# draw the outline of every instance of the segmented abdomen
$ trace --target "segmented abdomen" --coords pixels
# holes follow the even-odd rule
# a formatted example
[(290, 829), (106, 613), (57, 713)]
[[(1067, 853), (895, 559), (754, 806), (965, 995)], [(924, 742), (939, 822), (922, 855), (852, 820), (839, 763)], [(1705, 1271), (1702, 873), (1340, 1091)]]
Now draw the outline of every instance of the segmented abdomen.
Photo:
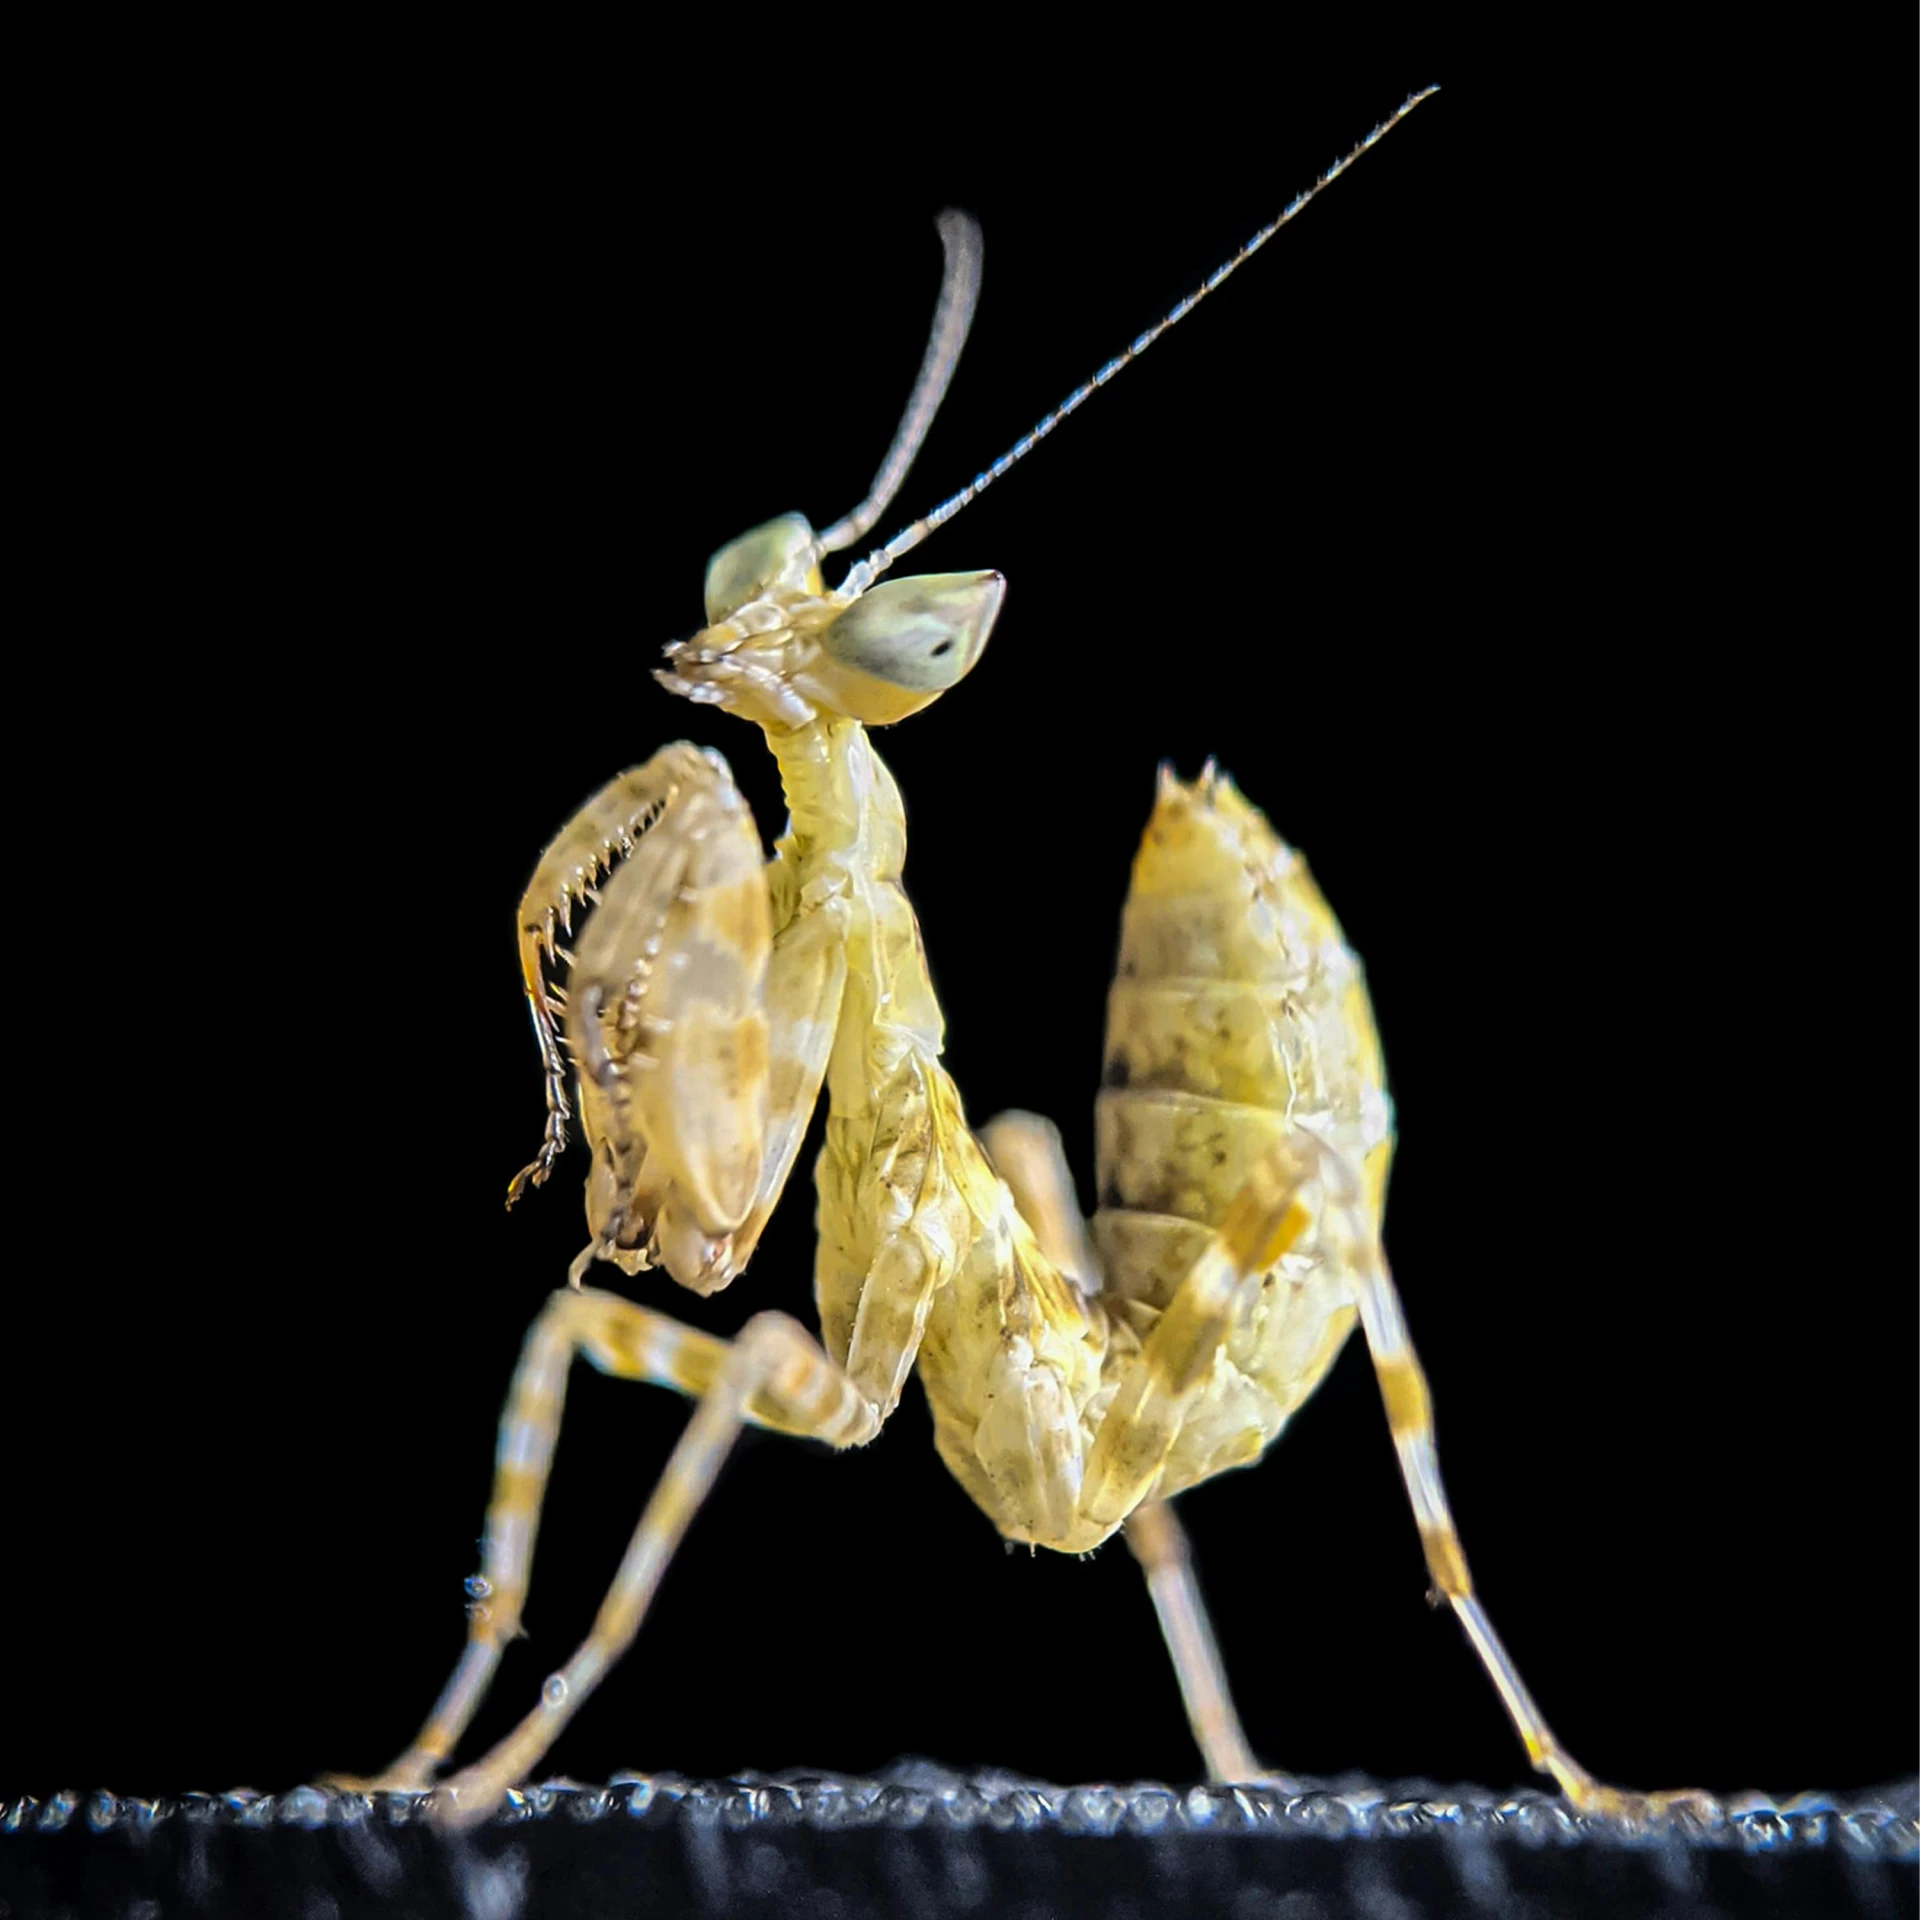
[(1155, 809), (1135, 862), (1109, 1010), (1103, 1088), (1096, 1105), (1099, 1208), (1092, 1228), (1108, 1292), (1163, 1306), (1263, 1153), (1293, 1128), (1308, 1128), (1356, 1169), (1377, 1222), (1393, 1139), (1380, 1050), (1360, 967), (1301, 859), (1227, 780), (1210, 769), (1189, 786), (1163, 769)]

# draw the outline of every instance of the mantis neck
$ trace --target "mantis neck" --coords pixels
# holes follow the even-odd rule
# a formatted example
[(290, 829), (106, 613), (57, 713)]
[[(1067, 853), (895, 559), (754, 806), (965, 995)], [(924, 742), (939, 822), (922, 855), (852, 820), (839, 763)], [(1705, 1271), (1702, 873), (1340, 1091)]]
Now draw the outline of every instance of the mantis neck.
[(779, 844), (773, 880), (776, 931), (829, 898), (846, 902), (849, 976), (828, 1087), (836, 1112), (866, 1111), (902, 1064), (903, 1049), (931, 1062), (942, 1050), (944, 1025), (927, 973), (916, 921), (900, 882), (905, 854), (905, 814), (896, 785), (858, 722), (833, 716), (793, 730), (767, 731), (791, 814), (788, 831)]
[(905, 855), (904, 813), (895, 782), (873, 750), (863, 724), (832, 716), (798, 728), (766, 731), (768, 742), (777, 762), (790, 817), (781, 845), (785, 859), (796, 864), (801, 886), (817, 880), (831, 887), (862, 881), (897, 886)]

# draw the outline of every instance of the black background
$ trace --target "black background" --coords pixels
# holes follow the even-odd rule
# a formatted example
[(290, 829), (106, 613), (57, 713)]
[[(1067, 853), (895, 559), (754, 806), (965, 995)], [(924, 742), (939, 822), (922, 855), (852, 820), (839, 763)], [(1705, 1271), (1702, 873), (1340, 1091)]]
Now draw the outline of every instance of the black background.
[[(1443, 1464), (1483, 1596), (1558, 1731), (1601, 1774), (1647, 1785), (1862, 1786), (1914, 1765), (1914, 1287), (1911, 1253), (1911, 607), (1878, 578), (1912, 503), (1869, 482), (1889, 439), (1870, 326), (1887, 304), (1834, 148), (1841, 50), (1750, 46), (1595, 73), (1589, 48), (1333, 47), (1179, 20), (1088, 60), (956, 17), (939, 57), (900, 46), (870, 72), (769, 35), (697, 61), (646, 45), (326, 46), (245, 56), (243, 78), (142, 92), (145, 57), (192, 76), (193, 47), (124, 48), (83, 88), (50, 172), (35, 389), (52, 419), (39, 504), (60, 591), (22, 633), (38, 679), (15, 724), (50, 763), (27, 806), (17, 1087), (40, 1137), (15, 1158), (22, 1240), (1, 1438), (12, 1476), (1, 1790), (276, 1787), (397, 1751), (458, 1651), (499, 1401), (523, 1330), (581, 1240), (576, 1166), (509, 1218), (501, 1191), (539, 1136), (538, 1074), (516, 990), (510, 915), (543, 839), (601, 780), (683, 733), (724, 748), (770, 834), (781, 806), (758, 738), (653, 686), (657, 645), (695, 626), (706, 553), (778, 510), (830, 520), (864, 490), (916, 366), (939, 269), (932, 213), (960, 203), (986, 230), (986, 294), (955, 390), (902, 502), (910, 516), (964, 481), (1419, 84), (1445, 88), (1182, 329), (924, 551), (927, 569), (1001, 568), (1007, 610), (974, 677), (881, 742), (909, 805), (908, 873), (971, 1113), (1029, 1104), (1061, 1119), (1090, 1196), (1092, 1098), (1119, 905), (1157, 762), (1218, 758), (1309, 857), (1370, 972), (1401, 1122), (1388, 1240), (1437, 1400)], [(918, 1389), (861, 1456), (748, 1437), (627, 1660), (552, 1755), (562, 1771), (873, 1766), (906, 1751), (1065, 1778), (1192, 1777), (1197, 1764), (1132, 1560), (1009, 1554), (939, 1466)], [(1369, 1371), (1353, 1349), (1268, 1460), (1183, 1502), (1254, 1744), (1277, 1765), (1510, 1783), (1525, 1763), (1453, 1622), (1434, 1613)], [(685, 1408), (584, 1373), (576, 1384), (521, 1647), (477, 1731), (499, 1734), (582, 1632)], [(646, 1280), (636, 1294), (721, 1331), (774, 1304), (810, 1321), (811, 1183), (798, 1180), (748, 1276), (708, 1305)]]

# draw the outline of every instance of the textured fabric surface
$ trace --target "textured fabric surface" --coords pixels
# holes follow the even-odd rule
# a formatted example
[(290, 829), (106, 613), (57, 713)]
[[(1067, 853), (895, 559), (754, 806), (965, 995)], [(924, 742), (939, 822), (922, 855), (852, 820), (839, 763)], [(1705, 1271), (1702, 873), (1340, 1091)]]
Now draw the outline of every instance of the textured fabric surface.
[(508, 1920), (524, 1914), (714, 1914), (860, 1920), (869, 1915), (1146, 1916), (1199, 1913), (1333, 1920), (1338, 1916), (1493, 1916), (1915, 1913), (1920, 1782), (1860, 1796), (1733, 1797), (1707, 1822), (1681, 1818), (1645, 1832), (1579, 1819), (1551, 1799), (1351, 1780), (1281, 1791), (1128, 1785), (1062, 1788), (1003, 1774), (962, 1775), (907, 1762), (872, 1780), (800, 1773), (705, 1783), (668, 1775), (620, 1777), (603, 1789), (558, 1782), (515, 1795), (495, 1821), (467, 1835), (443, 1836), (428, 1823), (429, 1796), (332, 1793), (193, 1795), (160, 1802), (71, 1793), (14, 1802), (0, 1814), (0, 1897), (14, 1915), (296, 1913), (305, 1920), (370, 1913)]

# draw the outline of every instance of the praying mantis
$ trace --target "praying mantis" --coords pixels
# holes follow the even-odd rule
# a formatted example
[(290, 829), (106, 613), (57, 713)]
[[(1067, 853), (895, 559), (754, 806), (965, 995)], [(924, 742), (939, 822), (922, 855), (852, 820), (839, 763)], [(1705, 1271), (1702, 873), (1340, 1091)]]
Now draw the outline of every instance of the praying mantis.
[[(1086, 1233), (1050, 1129), (1017, 1114), (973, 1134), (942, 1060), (943, 1025), (902, 878), (905, 821), (867, 728), (902, 721), (956, 685), (981, 657), (1005, 587), (997, 573), (881, 578), (1194, 304), (1186, 301), (979, 479), (828, 588), (820, 563), (863, 539), (898, 487), (952, 375), (978, 283), (978, 232), (949, 216), (944, 288), (921, 378), (867, 500), (821, 534), (790, 514), (723, 548), (708, 568), (706, 628), (668, 649), (667, 689), (759, 725), (780, 767), (792, 820), (770, 867), (724, 760), (687, 744), (666, 748), (601, 791), (547, 850), (519, 916), (522, 973), (544, 1069), (549, 1125), (514, 1193), (546, 1182), (576, 1122), (590, 1151), (588, 1246), (530, 1334), (505, 1415), (469, 1647), (417, 1739), (377, 1785), (424, 1786), (453, 1752), (517, 1627), (570, 1364), (678, 1388), (697, 1401), (589, 1637), (506, 1741), (444, 1784), (441, 1818), (482, 1819), (539, 1758), (637, 1633), (663, 1572), (743, 1423), (855, 1447), (876, 1437), (916, 1368), (934, 1409), (936, 1446), (961, 1485), (1009, 1540), (1084, 1553), (1122, 1529), (1144, 1567), (1197, 1741), (1214, 1778), (1264, 1777), (1240, 1727), (1169, 1498), (1265, 1449), (1358, 1327), (1373, 1361), (1434, 1587), (1458, 1616), (1532, 1758), (1581, 1809), (1619, 1814), (1670, 1804), (1601, 1786), (1552, 1735), (1476, 1597), (1439, 1477), (1428, 1395), (1380, 1243), (1392, 1120), (1371, 1009), (1355, 958), (1302, 862), (1217, 769), (1190, 783), (1164, 774), (1129, 901), (1100, 1108), (1102, 1207)], [(583, 1282), (596, 1260), (716, 1292), (742, 1272), (790, 1179), (810, 1113), (824, 1090), (818, 1342), (785, 1314), (758, 1313), (730, 1344)], [(1417, 94), (1205, 285), (1209, 293), (1317, 192), (1427, 96)]]

